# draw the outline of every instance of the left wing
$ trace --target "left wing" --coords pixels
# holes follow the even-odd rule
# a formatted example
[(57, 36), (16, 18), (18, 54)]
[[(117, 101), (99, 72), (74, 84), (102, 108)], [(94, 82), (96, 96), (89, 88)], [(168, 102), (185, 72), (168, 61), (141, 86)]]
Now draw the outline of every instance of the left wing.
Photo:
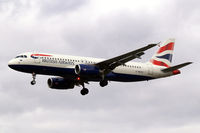
[(112, 70), (121, 65), (123, 65), (127, 62), (136, 58), (140, 58), (143, 54), (144, 56), (144, 51), (145, 51), (157, 45), (158, 44), (150, 44), (146, 46), (136, 50), (130, 52), (116, 57), (100, 62), (96, 64), (94, 64), (102, 70), (107, 71), (108, 71)]

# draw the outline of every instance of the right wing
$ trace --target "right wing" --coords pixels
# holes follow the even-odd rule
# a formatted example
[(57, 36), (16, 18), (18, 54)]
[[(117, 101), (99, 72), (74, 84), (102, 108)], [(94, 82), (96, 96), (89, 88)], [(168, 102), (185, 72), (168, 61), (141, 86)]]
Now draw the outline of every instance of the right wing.
[(94, 64), (102, 70), (112, 70), (121, 65), (123, 65), (127, 62), (136, 58), (140, 58), (143, 54), (144, 56), (144, 51), (145, 51), (157, 45), (158, 44), (150, 44), (146, 46), (136, 50), (130, 52), (116, 57), (100, 62), (96, 64)]

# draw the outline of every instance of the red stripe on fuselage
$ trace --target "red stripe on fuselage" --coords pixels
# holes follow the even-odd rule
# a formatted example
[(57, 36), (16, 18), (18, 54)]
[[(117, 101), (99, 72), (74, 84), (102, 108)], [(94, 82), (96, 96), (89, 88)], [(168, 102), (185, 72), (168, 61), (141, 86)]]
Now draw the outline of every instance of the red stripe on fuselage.
[(172, 43), (169, 43), (166, 45), (162, 47), (158, 50), (157, 54), (161, 53), (167, 50), (173, 50), (174, 48), (174, 42), (170, 42)]
[(52, 56), (52, 55), (40, 54), (33, 54), (30, 56)]
[(161, 66), (169, 67), (167, 64), (161, 61), (153, 60), (151, 60), (152, 64), (156, 65)]

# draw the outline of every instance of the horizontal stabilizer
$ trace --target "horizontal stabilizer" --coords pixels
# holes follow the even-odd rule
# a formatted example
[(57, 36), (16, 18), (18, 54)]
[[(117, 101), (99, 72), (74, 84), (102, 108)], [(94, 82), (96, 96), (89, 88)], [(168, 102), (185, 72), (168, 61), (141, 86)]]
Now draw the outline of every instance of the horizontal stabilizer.
[(164, 72), (171, 72), (175, 70), (179, 69), (188, 65), (192, 63), (193, 62), (188, 62), (178, 65), (168, 68), (161, 70)]

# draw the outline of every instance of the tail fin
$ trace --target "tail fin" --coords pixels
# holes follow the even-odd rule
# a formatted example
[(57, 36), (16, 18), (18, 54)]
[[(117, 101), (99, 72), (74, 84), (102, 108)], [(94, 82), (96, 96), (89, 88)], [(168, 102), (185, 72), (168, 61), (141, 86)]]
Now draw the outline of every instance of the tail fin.
[(172, 60), (173, 53), (174, 47), (175, 39), (168, 39), (168, 40), (164, 42), (164, 43), (159, 46), (160, 48), (158, 50), (151, 59), (150, 62), (154, 65), (168, 67), (170, 67)]

